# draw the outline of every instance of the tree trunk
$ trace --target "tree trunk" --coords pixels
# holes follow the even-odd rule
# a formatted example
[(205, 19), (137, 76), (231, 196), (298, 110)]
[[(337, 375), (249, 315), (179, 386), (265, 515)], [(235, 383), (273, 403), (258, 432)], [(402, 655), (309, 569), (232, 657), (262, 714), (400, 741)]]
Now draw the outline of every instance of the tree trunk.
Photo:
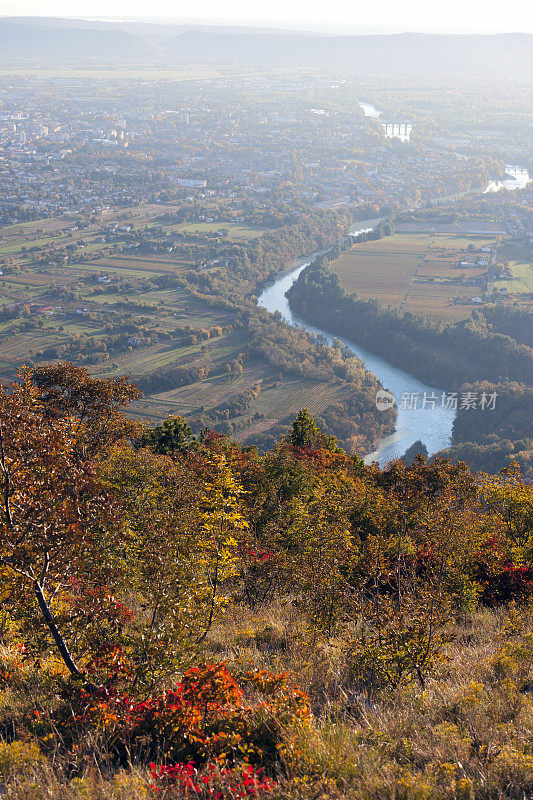
[(86, 680), (84, 674), (79, 670), (70, 653), (66, 643), (54, 621), (50, 608), (45, 598), (43, 590), (39, 582), (35, 579), (34, 584), (34, 591), (42, 614), (51, 632), (58, 650), (64, 662), (72, 676), (83, 681), (84, 688), (91, 693), (97, 693), (102, 690), (91, 682)]

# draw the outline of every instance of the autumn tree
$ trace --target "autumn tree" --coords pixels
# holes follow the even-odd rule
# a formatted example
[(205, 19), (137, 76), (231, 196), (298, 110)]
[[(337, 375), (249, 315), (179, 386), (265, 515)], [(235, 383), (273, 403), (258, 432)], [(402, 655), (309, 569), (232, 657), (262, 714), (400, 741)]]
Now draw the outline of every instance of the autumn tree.
[[(85, 655), (91, 618), (107, 618), (114, 613), (112, 594), (103, 589), (108, 585), (120, 584), (119, 576), (123, 568), (118, 545), (122, 526), (117, 507), (98, 477), (95, 458), (104, 456), (112, 446), (130, 437), (138, 428), (117, 409), (136, 396), (137, 390), (122, 380), (107, 382), (92, 378), (84, 370), (67, 365), (57, 365), (33, 373), (24, 368), (14, 383), (0, 389), (0, 467), (2, 483), (2, 500), (0, 530), (0, 560), (4, 581), (4, 607), (28, 625), (37, 624), (37, 632), (47, 629), (51, 635), (57, 652), (72, 675), (77, 678), (84, 677), (75, 657)], [(68, 596), (73, 606), (80, 599), (81, 614), (68, 613), (68, 637), (59, 624), (55, 611)], [(81, 595), (95, 591), (101, 593), (102, 599), (98, 609), (91, 612), (89, 602), (84, 606)]]
[(522, 480), (519, 466), (515, 462), (511, 467), (504, 469), (497, 476), (483, 475), (480, 478), (482, 497), (486, 507), (498, 523), (498, 527), (513, 557), (521, 563), (525, 561), (530, 562), (533, 558), (533, 488)]
[(101, 465), (101, 474), (105, 484), (120, 504), (124, 525), (123, 556), (129, 567), (125, 582), (128, 592), (139, 599), (139, 607), (125, 644), (135, 685), (152, 686), (184, 664), (194, 662), (212, 625), (228, 605), (231, 580), (238, 575), (243, 536), (247, 533), (248, 523), (241, 502), (243, 491), (237, 476), (223, 453), (193, 450), (188, 457), (177, 458), (155, 453), (149, 448), (123, 450), (117, 448), (108, 460)]

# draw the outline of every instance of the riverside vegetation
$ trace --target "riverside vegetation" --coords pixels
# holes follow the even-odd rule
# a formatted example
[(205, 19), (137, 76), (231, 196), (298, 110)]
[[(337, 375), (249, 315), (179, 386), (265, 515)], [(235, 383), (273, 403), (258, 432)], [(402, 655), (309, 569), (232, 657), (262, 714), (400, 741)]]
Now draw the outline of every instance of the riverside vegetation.
[[(378, 413), (374, 400), (380, 382), (338, 342), (332, 347), (256, 307), (258, 288), (303, 253), (327, 248), (335, 244), (353, 222), (355, 213), (376, 213), (365, 207), (335, 211), (303, 210), (298, 214), (245, 213), (253, 236), (242, 238), (243, 229), (230, 222), (201, 223), (191, 232), (185, 223), (190, 219), (231, 214), (216, 198), (208, 206), (193, 200), (183, 206), (154, 206), (121, 214), (121, 227), (114, 221), (56, 235), (61, 246), (50, 252), (47, 237), (30, 248), (23, 234), (12, 234), (13, 225), (0, 231), (9, 238), (7, 248), (25, 248), (19, 263), (2, 263), (12, 301), (14, 288), (22, 302), (0, 308), (0, 376), (11, 380), (22, 360), (31, 367), (54, 361), (71, 361), (107, 378), (126, 373), (143, 390), (143, 397), (130, 405), (130, 413), (157, 423), (179, 410), (198, 434), (205, 426), (269, 447), (286, 431), (301, 405), (311, 405), (326, 433), (335, 434), (344, 447), (371, 452), (379, 440), (394, 429), (395, 412)], [(79, 241), (82, 235), (95, 246), (106, 250), (85, 252)], [(73, 222), (54, 218), (48, 224), (63, 227)]]
[(466, 464), (416, 458), (410, 467), (396, 461), (383, 470), (343, 451), (302, 409), (285, 437), (264, 455), (205, 429), (197, 438), (183, 419), (174, 417), (151, 429), (121, 413), (139, 392), (126, 379), (99, 380), (80, 367), (64, 364), (22, 370), (16, 382), (0, 390), (1, 549), (2, 595), (0, 670), (0, 772), (5, 796), (13, 799), (107, 800), (151, 798), (265, 798), (449, 799), (522, 798), (533, 790), (531, 739), (533, 720), (533, 494), (515, 465), (497, 475), (473, 474)]
[(516, 307), (487, 306), (473, 312), (469, 319), (449, 323), (385, 307), (374, 299), (361, 299), (343, 287), (337, 274), (330, 271), (326, 256), (317, 259), (303, 271), (288, 293), (292, 307), (302, 317), (336, 335), (351, 339), (432, 385), (450, 392), (467, 391), (497, 393), (499, 407), (493, 412), (459, 408), (453, 430), (450, 456), (468, 461), (473, 470), (497, 471), (517, 460), (530, 476), (533, 468), (533, 431), (531, 413), (531, 386), (533, 382), (533, 353), (530, 336), (532, 312)]

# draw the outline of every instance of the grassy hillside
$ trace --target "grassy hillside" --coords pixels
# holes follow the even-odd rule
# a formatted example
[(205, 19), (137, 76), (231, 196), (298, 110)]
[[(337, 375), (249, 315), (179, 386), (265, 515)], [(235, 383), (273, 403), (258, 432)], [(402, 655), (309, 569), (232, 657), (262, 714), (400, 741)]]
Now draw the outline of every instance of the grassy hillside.
[(531, 755), (533, 652), (532, 600), (533, 493), (515, 468), (492, 478), (442, 460), (430, 465), (420, 457), (408, 469), (399, 461), (383, 471), (341, 451), (333, 439), (323, 434), (305, 408), (297, 414), (286, 438), (262, 456), (209, 431), (195, 439), (183, 419), (172, 418), (151, 431), (125, 417), (118, 409), (135, 399), (135, 389), (124, 380), (102, 381), (69, 364), (26, 372), (19, 383), (0, 393), (0, 458), (7, 486), (0, 508), (2, 567), (2, 640), (0, 648), (0, 776), (6, 796), (19, 800), (156, 800), (259, 798), (265, 800), (444, 798), (517, 800), (533, 789)]

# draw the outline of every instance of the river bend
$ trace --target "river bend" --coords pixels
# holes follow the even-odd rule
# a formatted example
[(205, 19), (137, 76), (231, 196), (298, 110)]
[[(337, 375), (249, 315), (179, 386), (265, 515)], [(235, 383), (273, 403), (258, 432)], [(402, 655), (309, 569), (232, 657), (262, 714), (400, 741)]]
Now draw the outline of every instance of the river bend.
[[(330, 342), (335, 338), (340, 339), (353, 353), (364, 361), (367, 369), (377, 376), (385, 388), (394, 395), (398, 409), (398, 418), (395, 432), (381, 441), (376, 451), (366, 456), (365, 462), (378, 461), (382, 466), (399, 457), (417, 440), (423, 441), (431, 455), (450, 445), (452, 428), (456, 412), (442, 406), (442, 390), (427, 385), (406, 372), (395, 367), (384, 359), (371, 353), (360, 345), (340, 337), (335, 337), (326, 331), (314, 327), (291, 311), (286, 293), (310, 261), (309, 257), (294, 263), (292, 269), (265, 288), (258, 299), (258, 305), (273, 313), (279, 311), (284, 321), (291, 325), (304, 327), (313, 334), (321, 334)], [(352, 236), (370, 229), (377, 223), (374, 219), (361, 223), (352, 232)], [(422, 408), (425, 399), (426, 407)]]

